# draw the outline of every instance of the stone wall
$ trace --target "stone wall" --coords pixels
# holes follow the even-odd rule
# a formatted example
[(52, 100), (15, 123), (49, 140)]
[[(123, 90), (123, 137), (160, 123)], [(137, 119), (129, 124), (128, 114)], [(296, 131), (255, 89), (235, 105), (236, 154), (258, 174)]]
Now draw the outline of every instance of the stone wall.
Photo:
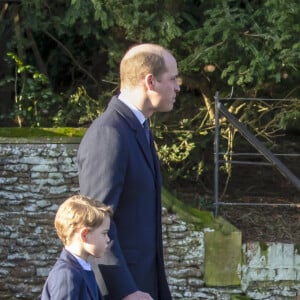
[(57, 238), (53, 224), (54, 216), (59, 204), (70, 195), (78, 191), (77, 170), (75, 159), (77, 145), (48, 144), (2, 144), (0, 154), (0, 216), (1, 220), (0, 241), (1, 245), (0, 254), (0, 299), (36, 299), (48, 273), (50, 265), (54, 263), (61, 246)]
[[(78, 192), (78, 186), (76, 156), (78, 143), (70, 144), (50, 144), (2, 143), (0, 147), (0, 216), (1, 220), (0, 243), (0, 299), (37, 299), (50, 269), (54, 263), (62, 247), (56, 235), (53, 224), (54, 216), (59, 204), (69, 196)], [(194, 225), (184, 221), (176, 214), (169, 213), (163, 208), (163, 227), (165, 259), (169, 283), (174, 299), (187, 299), (191, 300), (202, 299), (243, 299), (234, 297), (238, 295), (248, 295), (250, 299), (297, 299), (297, 294), (300, 287), (300, 259), (297, 246), (280, 244), (263, 244), (255, 243), (244, 245), (240, 250), (244, 259), (235, 271), (241, 283), (234, 286), (212, 286), (208, 284), (210, 280), (205, 281), (209, 274), (205, 273), (205, 251), (209, 251), (205, 243), (207, 234), (214, 231), (211, 229), (197, 230)], [(227, 266), (225, 260), (220, 257), (218, 267)]]

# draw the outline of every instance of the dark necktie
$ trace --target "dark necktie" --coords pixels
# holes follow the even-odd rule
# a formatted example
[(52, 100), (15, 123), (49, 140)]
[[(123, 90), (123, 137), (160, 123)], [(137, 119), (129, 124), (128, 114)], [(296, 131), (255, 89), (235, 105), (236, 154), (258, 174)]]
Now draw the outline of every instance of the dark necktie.
[(148, 142), (150, 145), (150, 130), (148, 120), (146, 119), (143, 124), (143, 126), (146, 136)]

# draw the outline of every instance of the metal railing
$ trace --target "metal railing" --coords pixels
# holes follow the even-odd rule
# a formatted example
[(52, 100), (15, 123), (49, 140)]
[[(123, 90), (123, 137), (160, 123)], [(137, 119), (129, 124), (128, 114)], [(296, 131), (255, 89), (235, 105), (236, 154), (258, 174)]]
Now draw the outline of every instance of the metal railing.
[[(274, 154), (261, 142), (257, 139), (255, 135), (250, 132), (245, 125), (240, 122), (235, 116), (231, 114), (221, 102), (221, 101), (236, 100), (240, 100), (247, 101), (251, 100), (262, 101), (268, 100), (277, 101), (284, 101), (287, 99), (272, 99), (250, 98), (219, 98), (218, 91), (215, 96), (215, 126), (214, 149), (214, 212), (215, 216), (218, 215), (219, 206), (232, 206), (236, 205), (245, 206), (279, 206), (300, 207), (300, 204), (286, 203), (268, 203), (222, 202), (219, 198), (219, 168), (221, 163), (239, 164), (258, 165), (266, 165), (275, 167), (276, 169), (300, 191), (300, 179), (287, 168), (278, 157), (281, 156), (300, 156), (299, 154)], [(222, 114), (238, 131), (259, 153), (232, 153), (231, 156), (241, 156), (245, 155), (250, 156), (262, 156), (268, 161), (266, 162), (241, 161), (235, 160), (227, 161), (220, 159), (220, 155), (224, 155), (226, 153), (219, 152), (220, 134), (220, 123), (219, 125), (220, 114)]]

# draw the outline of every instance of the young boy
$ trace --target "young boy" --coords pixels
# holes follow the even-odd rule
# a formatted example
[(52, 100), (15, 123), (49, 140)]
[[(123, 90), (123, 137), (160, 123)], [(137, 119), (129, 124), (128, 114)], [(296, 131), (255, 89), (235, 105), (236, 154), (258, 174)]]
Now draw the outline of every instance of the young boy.
[(50, 272), (43, 289), (41, 299), (46, 300), (50, 299), (55, 300), (65, 299), (72, 300), (96, 300), (103, 299), (96, 282), (95, 276), (90, 265), (86, 259), (90, 256), (99, 257), (103, 255), (109, 243), (108, 231), (110, 226), (110, 218), (112, 214), (112, 208), (100, 202), (81, 195), (76, 195), (67, 199), (58, 209), (55, 219), (55, 227), (58, 235), (64, 245), (64, 247), (59, 258)]

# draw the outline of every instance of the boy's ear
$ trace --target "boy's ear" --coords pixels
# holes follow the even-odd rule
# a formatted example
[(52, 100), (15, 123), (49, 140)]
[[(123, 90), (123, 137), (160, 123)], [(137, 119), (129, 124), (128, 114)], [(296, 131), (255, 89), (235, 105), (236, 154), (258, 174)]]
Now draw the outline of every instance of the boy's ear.
[(82, 227), (84, 228), (81, 228), (79, 234), (80, 232), (80, 237), (83, 242), (86, 242), (87, 240), (88, 229), (86, 227)]

